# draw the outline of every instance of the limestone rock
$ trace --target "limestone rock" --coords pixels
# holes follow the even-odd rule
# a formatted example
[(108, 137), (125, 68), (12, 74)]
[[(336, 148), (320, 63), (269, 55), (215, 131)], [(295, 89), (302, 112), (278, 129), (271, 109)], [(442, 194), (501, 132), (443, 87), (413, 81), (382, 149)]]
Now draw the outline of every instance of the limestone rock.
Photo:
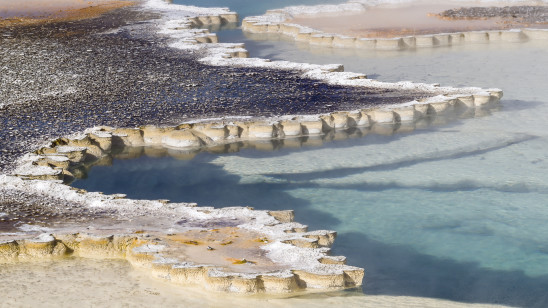
[(202, 140), (196, 136), (189, 130), (175, 130), (170, 132), (162, 137), (162, 144), (169, 147), (178, 148), (185, 148), (198, 147), (203, 144)]

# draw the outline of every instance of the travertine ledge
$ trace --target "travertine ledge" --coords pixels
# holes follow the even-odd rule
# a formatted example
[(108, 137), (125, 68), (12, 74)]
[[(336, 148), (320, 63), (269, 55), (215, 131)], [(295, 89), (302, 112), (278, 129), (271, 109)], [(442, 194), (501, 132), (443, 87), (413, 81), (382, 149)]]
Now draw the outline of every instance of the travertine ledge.
[[(154, 232), (136, 231), (132, 234), (118, 233), (114, 234), (98, 233), (43, 233), (36, 237), (14, 240), (0, 240), (0, 263), (13, 262), (25, 262), (73, 256), (104, 259), (126, 259), (134, 266), (149, 272), (155, 277), (184, 286), (201, 286), (208, 290), (215, 291), (250, 294), (257, 293), (277, 294), (301, 291), (332, 290), (356, 287), (362, 284), (364, 273), (363, 269), (346, 265), (344, 257), (328, 256), (329, 248), (337, 234), (331, 231), (306, 232), (306, 227), (289, 221), (293, 216), (291, 211), (270, 212), (270, 217), (279, 217), (276, 221), (264, 229), (268, 232), (264, 233), (234, 227), (214, 228), (195, 228), (187, 232), (165, 234)], [(299, 259), (307, 261), (308, 265), (303, 266), (284, 263), (276, 253), (269, 253), (271, 246), (285, 245), (290, 247), (288, 253), (299, 255)], [(276, 233), (282, 233), (282, 237), (271, 232), (277, 227)]]
[[(458, 45), (470, 43), (509, 42), (524, 42), (530, 40), (548, 40), (548, 29), (528, 28), (505, 30), (473, 31), (467, 31), (451, 33), (441, 33), (384, 38), (361, 38), (325, 32), (290, 22), (294, 13), (310, 15), (303, 11), (304, 7), (287, 7), (289, 8), (267, 11), (265, 15), (247, 17), (242, 21), (242, 30), (252, 33), (276, 33), (290, 37), (296, 41), (318, 46), (345, 48), (353, 48), (367, 50), (402, 50), (420, 48), (428, 48)], [(318, 14), (333, 12), (358, 12), (367, 10), (371, 5), (357, 1), (351, 1), (340, 5), (309, 7), (311, 12)]]
[[(433, 96), (449, 96), (453, 97), (474, 95), (473, 102), (468, 99), (463, 99), (464, 105), (478, 107), (490, 103), (490, 99), (480, 99), (479, 96), (489, 96), (491, 92), (500, 90), (492, 89), (440, 87), (436, 84), (430, 84), (407, 82), (401, 82), (391, 83), (368, 79), (366, 74), (362, 73), (345, 72), (343, 66), (338, 64), (319, 65), (308, 63), (298, 63), (287, 61), (272, 61), (268, 59), (254, 58), (248, 58), (249, 54), (244, 44), (218, 43), (217, 36), (205, 29), (198, 29), (198, 27), (217, 25), (232, 23), (238, 19), (237, 14), (225, 8), (203, 8), (165, 3), (160, 0), (147, 0), (144, 8), (155, 10), (164, 16), (158, 23), (158, 33), (165, 35), (170, 38), (168, 46), (183, 50), (189, 53), (196, 53), (200, 62), (210, 65), (217, 66), (249, 67), (256, 68), (287, 70), (300, 73), (302, 77), (317, 80), (333, 85), (359, 87), (375, 91), (379, 90), (402, 91), (418, 94), (419, 92), (431, 98), (418, 102), (423, 104), (428, 103), (443, 102), (443, 98)], [(409, 102), (410, 105), (417, 102)]]
[(127, 200), (124, 195), (106, 195), (72, 188), (57, 181), (25, 180), (11, 176), (0, 175), (0, 188), (4, 190), (35, 193), (44, 197), (55, 198), (63, 203), (70, 202), (84, 208), (101, 209), (105, 214), (105, 222), (98, 221), (86, 224), (70, 222), (41, 226), (20, 226), (24, 232), (0, 234), (0, 262), (17, 262), (74, 256), (90, 258), (125, 258), (135, 266), (150, 272), (154, 276), (180, 285), (197, 285), (213, 291), (244, 293), (290, 293), (299, 291), (322, 291), (356, 287), (361, 286), (364, 274), (364, 269), (346, 265), (344, 257), (329, 255), (330, 248), (336, 236), (335, 231), (321, 230), (309, 232), (307, 226), (294, 222), (294, 211), (271, 211), (255, 210), (249, 207), (230, 207), (217, 209), (210, 207), (199, 207), (191, 203), (171, 203), (167, 200)]
[(250, 55), (243, 44), (233, 43), (219, 43), (217, 35), (202, 27), (219, 26), (229, 24), (235, 24), (239, 21), (239, 17), (236, 12), (232, 12), (227, 8), (207, 8), (184, 5), (169, 4), (161, 0), (148, 0), (144, 2), (144, 9), (161, 12), (165, 17), (159, 25), (158, 33), (164, 35), (174, 38), (174, 42), (169, 45), (172, 47), (186, 49), (192, 51), (199, 51), (211, 54), (221, 58), (246, 58)]
[(310, 144), (316, 145), (324, 139), (345, 139), (355, 133), (363, 135), (368, 133), (389, 134), (413, 131), (417, 126), (426, 125), (427, 121), (438, 119), (442, 122), (456, 116), (473, 116), (497, 105), (502, 97), (502, 91), (495, 89), (486, 91), (479, 91), (475, 94), (448, 95), (429, 98), (422, 102), (412, 102), (404, 104), (349, 111), (343, 111), (317, 115), (285, 116), (271, 118), (245, 119), (225, 119), (186, 123), (167, 127), (147, 126), (132, 128), (97, 127), (89, 129), (84, 133), (54, 140), (51, 144), (21, 158), (13, 174), (24, 179), (59, 180), (69, 181), (78, 176), (80, 169), (109, 158), (113, 146), (134, 147), (159, 147), (178, 151), (179, 155), (190, 154), (204, 149), (223, 153), (227, 146), (238, 148), (238, 142), (250, 142), (259, 147), (263, 144), (266, 150), (273, 147), (272, 140), (282, 140), (289, 144), (301, 144), (300, 137), (309, 137)]

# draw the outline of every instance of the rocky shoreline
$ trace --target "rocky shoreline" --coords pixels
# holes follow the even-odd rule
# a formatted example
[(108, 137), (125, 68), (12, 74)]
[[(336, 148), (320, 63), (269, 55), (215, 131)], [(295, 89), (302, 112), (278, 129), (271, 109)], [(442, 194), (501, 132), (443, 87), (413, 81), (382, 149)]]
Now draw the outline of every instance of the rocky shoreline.
[[(302, 78), (299, 73), (273, 69), (224, 67), (207, 66), (196, 61), (196, 56), (166, 47), (166, 41), (156, 36), (145, 22), (159, 16), (131, 8), (126, 8), (89, 20), (33, 26), (9, 27), (0, 28), (0, 55), (3, 61), (0, 71), (3, 77), (0, 81), (0, 122), (4, 128), (0, 132), (0, 171), (6, 172), (12, 169), (17, 158), (48, 140), (95, 126), (131, 127), (149, 124), (163, 125), (179, 123), (183, 120), (224, 116), (263, 116), (319, 113), (362, 108), (423, 98), (425, 94), (386, 90), (377, 90), (331, 85), (311, 79)], [(117, 31), (121, 26), (130, 26), (124, 30)]]
[[(183, 119), (201, 118), (221, 115), (264, 116), (294, 112), (306, 113), (341, 108), (336, 102), (343, 101), (350, 106), (363, 106), (397, 100), (400, 93), (335, 86), (300, 77), (298, 73), (283, 70), (209, 67), (196, 61), (196, 57), (167, 47), (164, 41), (151, 30), (149, 21), (157, 16), (129, 7), (96, 18), (78, 21), (1, 28), (0, 52), (4, 61), (2, 68), (0, 120), (3, 124), (0, 139), (2, 172), (9, 172), (20, 156), (48, 140), (94, 126), (106, 124), (121, 127), (178, 123)], [(361, 286), (364, 269), (347, 266), (344, 258), (327, 255), (336, 233), (328, 231), (307, 232), (307, 227), (294, 222), (292, 212), (253, 211), (250, 207), (217, 209), (187, 204), (174, 204), (167, 201), (126, 200), (123, 195), (105, 196), (99, 193), (89, 193), (52, 181), (20, 181), (10, 176), (0, 175), (0, 262), (17, 262), (77, 256), (91, 258), (124, 258), (155, 276), (177, 284), (196, 285), (214, 291), (245, 293), (285, 293), (306, 290), (336, 289)], [(234, 234), (234, 239), (200, 239), (201, 231), (213, 234), (226, 227), (232, 228), (230, 232), (219, 233), (225, 237)], [(246, 236), (254, 249), (239, 247), (238, 241)], [(412, 96), (401, 95), (402, 101), (421, 96), (416, 93)], [(198, 257), (189, 257), (190, 251), (197, 250)], [(208, 260), (199, 256), (208, 251)], [(297, 263), (290, 261), (296, 257), (303, 260)], [(130, 27), (119, 31), (120, 26)]]

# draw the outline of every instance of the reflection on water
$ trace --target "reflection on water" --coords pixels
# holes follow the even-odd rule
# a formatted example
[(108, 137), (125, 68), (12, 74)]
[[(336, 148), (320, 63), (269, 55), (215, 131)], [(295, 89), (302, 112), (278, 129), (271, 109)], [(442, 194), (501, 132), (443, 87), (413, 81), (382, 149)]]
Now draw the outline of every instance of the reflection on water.
[[(71, 166), (69, 170), (73, 177), (65, 176), (65, 181), (69, 183), (76, 179), (83, 179), (88, 177), (88, 173), (91, 168), (97, 166), (111, 166), (114, 159), (134, 159), (144, 156), (157, 158), (169, 156), (179, 160), (189, 160), (194, 159), (196, 155), (202, 152), (217, 154), (235, 153), (243, 150), (252, 149), (262, 151), (277, 151), (283, 148), (290, 149), (305, 147), (318, 147), (328, 142), (359, 138), (375, 135), (390, 136), (396, 134), (406, 134), (416, 131), (427, 130), (463, 119), (485, 117), (498, 110), (499, 106), (492, 106), (488, 108), (469, 108), (456, 106), (451, 113), (443, 114), (430, 114), (414, 122), (378, 123), (365, 127), (354, 127), (343, 129), (335, 129), (323, 134), (279, 139), (249, 140), (222, 144), (204, 147), (187, 149), (165, 148), (160, 146), (144, 147), (131, 147), (117, 146), (99, 160), (87, 161)], [(372, 136), (366, 140), (374, 140)]]

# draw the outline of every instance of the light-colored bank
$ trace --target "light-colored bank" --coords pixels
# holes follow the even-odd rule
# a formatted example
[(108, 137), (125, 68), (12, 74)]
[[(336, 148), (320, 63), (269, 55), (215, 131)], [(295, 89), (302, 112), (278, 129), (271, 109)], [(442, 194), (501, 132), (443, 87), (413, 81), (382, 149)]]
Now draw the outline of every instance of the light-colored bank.
[[(418, 48), (427, 48), (458, 45), (470, 43), (511, 42), (524, 42), (530, 40), (548, 40), (548, 29), (529, 28), (505, 30), (477, 31), (469, 31), (450, 33), (437, 33), (425, 35), (413, 35), (398, 37), (362, 38), (337, 34), (329, 33), (291, 22), (295, 16), (322, 16), (326, 14), (340, 13), (347, 14), (363, 12), (377, 5), (374, 1), (350, 1), (350, 2), (338, 5), (325, 5), (306, 7), (291, 7), (267, 11), (263, 16), (253, 16), (245, 18), (242, 23), (242, 30), (252, 33), (276, 33), (288, 36), (296, 41), (324, 47), (351, 48), (370, 50), (402, 50)], [(407, 3), (412, 1), (403, 1)]]
[(122, 260), (93, 260), (82, 258), (72, 258), (64, 261), (46, 260), (39, 262), (12, 264), (3, 264), (0, 279), (11, 283), (0, 285), (3, 305), (11, 307), (17, 306), (30, 307), (58, 307), (73, 306), (75, 302), (92, 304), (99, 307), (112, 306), (114, 302), (118, 306), (141, 307), (223, 307), (243, 308), (252, 307), (288, 308), (353, 307), (371, 307), (384, 308), (388, 307), (457, 308), (494, 308), (503, 306), (479, 304), (467, 304), (435, 299), (403, 296), (376, 296), (360, 295), (353, 292), (331, 292), (324, 294), (284, 297), (242, 296), (227, 296), (222, 293), (217, 294), (192, 287), (183, 288), (152, 278), (145, 272), (133, 270), (131, 265)]
[(119, 196), (100, 196), (58, 187), (54, 184), (37, 181), (22, 183), (4, 177), (0, 179), (4, 184), (35, 189), (39, 186), (49, 185), (52, 190), (65, 190), (65, 194), (71, 198), (92, 200), (106, 209), (131, 206), (141, 210), (147, 208), (164, 215), (183, 216), (185, 223), (176, 223), (180, 228), (173, 227), (168, 231), (146, 231), (139, 229), (139, 222), (133, 223), (133, 229), (126, 226), (116, 230), (111, 226), (94, 225), (95, 230), (84, 233), (77, 232), (66, 226), (34, 237), (14, 234), (0, 236), (0, 263), (27, 262), (64, 258), (72, 256), (100, 259), (127, 259), (133, 266), (148, 272), (154, 277), (179, 285), (201, 287), (211, 291), (251, 294), (258, 293), (274, 294), (292, 293), (298, 291), (319, 291), (334, 290), (361, 286), (364, 274), (364, 269), (345, 265), (345, 257), (328, 255), (329, 249), (337, 233), (323, 230), (307, 232), (307, 227), (293, 222), (293, 211), (255, 211), (250, 208), (227, 208), (223, 209), (197, 208), (187, 204), (170, 204), (166, 201), (149, 201), (125, 200)]

